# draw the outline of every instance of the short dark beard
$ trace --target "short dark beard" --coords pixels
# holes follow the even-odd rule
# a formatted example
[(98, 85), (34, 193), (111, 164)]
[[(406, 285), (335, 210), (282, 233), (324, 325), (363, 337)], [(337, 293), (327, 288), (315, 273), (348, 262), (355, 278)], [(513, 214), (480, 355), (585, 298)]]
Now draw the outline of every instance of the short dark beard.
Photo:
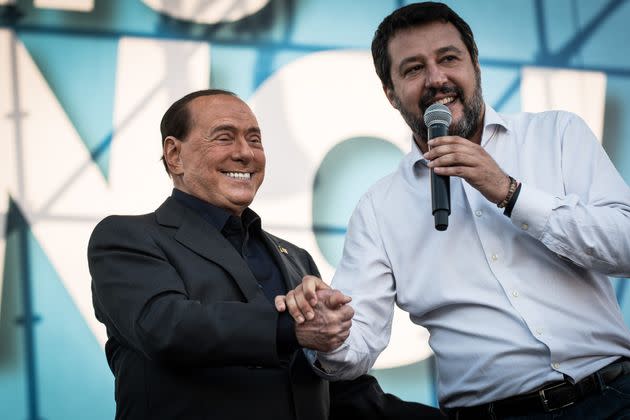
[(422, 115), (417, 116), (403, 107), (398, 97), (394, 97), (395, 106), (399, 111), (405, 121), (412, 131), (416, 139), (426, 143), (427, 141), (427, 128), (423, 118), (423, 114), (428, 107), (435, 102), (435, 97), (439, 94), (455, 94), (463, 104), (464, 115), (457, 123), (451, 124), (449, 131), (449, 135), (459, 136), (463, 138), (469, 139), (478, 131), (484, 106), (482, 94), (480, 71), (475, 71), (476, 86), (471, 98), (464, 98), (463, 90), (460, 87), (452, 85), (445, 85), (438, 89), (434, 88), (429, 88), (419, 101), (419, 105)]

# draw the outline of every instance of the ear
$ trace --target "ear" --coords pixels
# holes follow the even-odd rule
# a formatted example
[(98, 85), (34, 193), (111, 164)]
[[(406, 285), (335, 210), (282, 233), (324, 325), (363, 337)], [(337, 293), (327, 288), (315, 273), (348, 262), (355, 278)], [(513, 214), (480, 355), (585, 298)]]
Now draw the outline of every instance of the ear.
[(398, 109), (397, 103), (395, 99), (396, 95), (393, 88), (390, 88), (383, 84), (382, 88), (386, 96), (393, 108)]
[(166, 163), (169, 169), (169, 172), (173, 175), (181, 175), (184, 171), (183, 163), (180, 156), (181, 152), (181, 140), (177, 139), (178, 138), (172, 136), (168, 136), (164, 141), (163, 150), (163, 156)]

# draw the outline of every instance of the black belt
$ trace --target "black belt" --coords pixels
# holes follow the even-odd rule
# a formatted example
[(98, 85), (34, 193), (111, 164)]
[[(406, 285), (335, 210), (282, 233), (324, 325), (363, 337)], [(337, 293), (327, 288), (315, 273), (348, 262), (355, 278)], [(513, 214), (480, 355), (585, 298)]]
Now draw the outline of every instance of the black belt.
[(605, 367), (574, 384), (566, 381), (545, 386), (532, 392), (480, 405), (447, 410), (449, 419), (463, 420), (467, 419), (500, 418), (508, 416), (530, 415), (530, 414), (550, 412), (570, 406), (582, 400), (589, 395), (603, 390), (605, 386), (619, 378), (630, 373), (630, 360), (622, 358)]

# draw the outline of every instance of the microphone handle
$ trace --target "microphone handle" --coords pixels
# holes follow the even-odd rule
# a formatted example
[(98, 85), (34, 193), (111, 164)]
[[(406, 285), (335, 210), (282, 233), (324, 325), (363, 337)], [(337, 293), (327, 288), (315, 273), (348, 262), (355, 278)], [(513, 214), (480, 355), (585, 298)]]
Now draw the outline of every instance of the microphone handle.
[[(440, 231), (446, 230), (448, 226), (448, 218), (451, 212), (450, 193), (450, 177), (435, 174), (432, 168), (430, 173), (431, 183), (432, 205), (432, 213), (434, 216), (435, 228)], [(428, 140), (435, 138), (448, 135), (448, 127), (444, 124), (437, 123), (428, 127)]]

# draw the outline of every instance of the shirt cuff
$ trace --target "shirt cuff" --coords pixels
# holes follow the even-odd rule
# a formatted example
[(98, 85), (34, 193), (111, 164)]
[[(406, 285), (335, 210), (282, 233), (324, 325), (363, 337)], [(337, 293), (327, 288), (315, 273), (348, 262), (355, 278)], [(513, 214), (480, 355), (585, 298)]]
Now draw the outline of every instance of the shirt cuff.
[(318, 359), (317, 355), (317, 351), (310, 349), (303, 348), (303, 351), (314, 372), (319, 376), (325, 379), (330, 380), (335, 380), (335, 375), (331, 374), (324, 364)]
[(521, 184), (521, 189), (517, 200), (512, 210), (510, 219), (513, 224), (530, 235), (539, 240), (541, 239), (544, 233), (555, 202), (555, 197), (543, 191), (536, 189), (525, 184)]

